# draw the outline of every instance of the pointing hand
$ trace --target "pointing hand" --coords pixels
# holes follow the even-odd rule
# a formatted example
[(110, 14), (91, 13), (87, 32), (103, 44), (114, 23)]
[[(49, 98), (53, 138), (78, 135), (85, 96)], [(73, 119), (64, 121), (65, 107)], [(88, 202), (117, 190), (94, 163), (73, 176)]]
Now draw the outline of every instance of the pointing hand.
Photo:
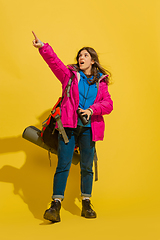
[(39, 40), (33, 30), (32, 32), (33, 34), (35, 39), (32, 41), (34, 47), (39, 48), (43, 46), (43, 43)]

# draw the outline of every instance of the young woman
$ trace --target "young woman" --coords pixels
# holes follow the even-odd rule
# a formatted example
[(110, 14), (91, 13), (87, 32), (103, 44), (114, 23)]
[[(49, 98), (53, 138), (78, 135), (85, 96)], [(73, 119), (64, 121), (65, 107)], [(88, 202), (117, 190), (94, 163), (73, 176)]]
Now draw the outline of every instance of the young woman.
[[(81, 184), (82, 208), (81, 216), (88, 218), (96, 218), (96, 212), (92, 209), (90, 199), (92, 191), (93, 173), (92, 168), (95, 149), (95, 142), (99, 140), (103, 140), (104, 134), (104, 121), (102, 115), (109, 114), (113, 108), (113, 103), (108, 91), (109, 75), (108, 71), (101, 67), (97, 54), (93, 48), (85, 47), (79, 50), (76, 58), (77, 62), (75, 65), (65, 66), (55, 53), (48, 43), (42, 43), (37, 37), (34, 32), (32, 32), (34, 36), (33, 46), (39, 49), (40, 54), (49, 66), (52, 71), (62, 84), (62, 93), (64, 96), (61, 106), (61, 120), (69, 140), (69, 141), (66, 145), (60, 133), (58, 137), (58, 163), (54, 177), (52, 201), (50, 208), (45, 211), (44, 218), (53, 222), (60, 221), (60, 216), (61, 202), (64, 197), (64, 193), (73, 155), (75, 144), (78, 141), (80, 152)], [(69, 97), (64, 93), (69, 80), (73, 75), (73, 77), (70, 89), (70, 95)], [(82, 124), (82, 118), (88, 121), (86, 125)]]

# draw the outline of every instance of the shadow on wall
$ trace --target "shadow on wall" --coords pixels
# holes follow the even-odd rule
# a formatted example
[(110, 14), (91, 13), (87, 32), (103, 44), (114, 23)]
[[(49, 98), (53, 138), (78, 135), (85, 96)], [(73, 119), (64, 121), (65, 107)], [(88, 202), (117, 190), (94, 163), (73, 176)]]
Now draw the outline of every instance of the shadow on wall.
[[(14, 189), (14, 194), (18, 194), (27, 205), (29, 209), (35, 218), (43, 220), (43, 214), (46, 209), (47, 205), (51, 200), (52, 192), (52, 187), (53, 175), (55, 171), (57, 163), (57, 156), (53, 153), (51, 157), (52, 166), (50, 168), (47, 151), (33, 144), (22, 138), (22, 136), (17, 137), (13, 138), (0, 139), (0, 144), (1, 148), (0, 153), (5, 153), (21, 151), (25, 153), (26, 157), (24, 165), (19, 169), (12, 166), (6, 165), (0, 169), (0, 181), (3, 182), (13, 183)], [(68, 182), (65, 194), (65, 198), (62, 203), (62, 207), (67, 211), (68, 211), (72, 214), (80, 216), (80, 211), (79, 207), (75, 203), (75, 199), (80, 197), (80, 186), (79, 164), (77, 165), (72, 164), (69, 176), (69, 182)], [(50, 112), (46, 111), (39, 119), (41, 124), (48, 116)], [(41, 125), (37, 126), (37, 128), (41, 129)]]

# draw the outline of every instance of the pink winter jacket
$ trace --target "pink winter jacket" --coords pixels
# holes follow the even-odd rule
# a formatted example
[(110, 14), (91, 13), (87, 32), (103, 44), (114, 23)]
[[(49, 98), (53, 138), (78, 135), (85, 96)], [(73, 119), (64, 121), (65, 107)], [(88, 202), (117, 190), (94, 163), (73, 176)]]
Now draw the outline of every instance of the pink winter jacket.
[[(70, 66), (65, 66), (61, 60), (57, 56), (49, 44), (45, 43), (43, 47), (39, 48), (39, 52), (57, 78), (59, 79), (62, 84), (62, 95), (66, 87), (70, 78), (74, 74), (70, 90), (70, 97), (67, 97), (65, 93), (61, 108), (61, 120), (64, 127), (75, 128), (77, 127), (78, 117), (76, 111), (79, 105), (79, 100), (78, 79), (80, 74), (72, 69)], [(104, 120), (102, 115), (109, 114), (113, 109), (113, 103), (111, 99), (110, 95), (108, 91), (108, 86), (104, 80), (105, 76), (103, 75), (99, 80), (99, 85), (97, 95), (93, 105), (89, 106), (93, 111), (91, 118), (92, 140), (94, 141), (103, 140), (104, 136), (104, 131), (105, 127)]]

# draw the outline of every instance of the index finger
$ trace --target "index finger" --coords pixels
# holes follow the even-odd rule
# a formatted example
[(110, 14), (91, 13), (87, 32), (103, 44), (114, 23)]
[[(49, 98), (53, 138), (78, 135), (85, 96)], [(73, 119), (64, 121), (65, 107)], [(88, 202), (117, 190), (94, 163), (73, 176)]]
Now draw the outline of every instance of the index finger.
[(32, 32), (35, 38), (35, 40), (39, 40), (38, 39), (35, 33), (34, 32), (33, 30)]

